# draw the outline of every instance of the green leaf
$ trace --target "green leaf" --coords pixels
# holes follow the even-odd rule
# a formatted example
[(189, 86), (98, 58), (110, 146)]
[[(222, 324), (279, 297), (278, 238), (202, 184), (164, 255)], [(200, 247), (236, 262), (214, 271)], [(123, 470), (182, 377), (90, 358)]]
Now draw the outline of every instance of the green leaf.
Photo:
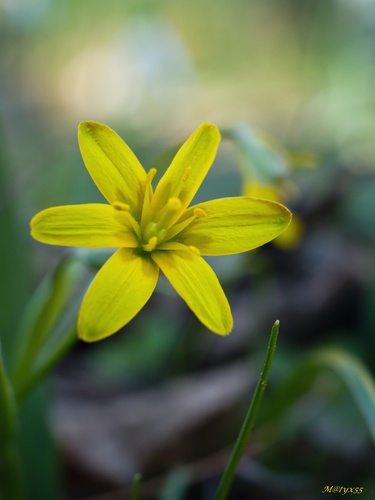
[(174, 467), (170, 472), (166, 478), (166, 482), (160, 495), (160, 500), (183, 500), (190, 483), (190, 474), (188, 470), (184, 467)]
[(39, 379), (41, 375), (46, 373), (69, 347), (74, 339), (74, 327), (79, 306), (83, 293), (83, 289), (80, 285), (85, 269), (85, 265), (74, 257), (67, 257), (61, 261), (53, 275), (44, 280), (31, 299), (26, 309), (17, 334), (17, 341), (18, 350), (15, 351), (12, 366), (12, 380), (17, 397)]
[(50, 423), (48, 420), (49, 406), (51, 399), (51, 390), (48, 383), (43, 383), (38, 386), (28, 399), (22, 406), (22, 412), (20, 415), (19, 438), (19, 446), (22, 458), (24, 478), (27, 494), (22, 500), (42, 499), (51, 500), (59, 498), (59, 491), (61, 492), (58, 469), (59, 465), (59, 459), (57, 455), (57, 450), (50, 431)]
[(352, 398), (365, 421), (375, 444), (375, 383), (370, 373), (360, 360), (356, 357), (342, 350), (333, 348), (319, 351), (315, 354), (313, 358), (318, 366), (326, 367), (334, 371), (342, 380), (345, 384)]
[(18, 319), (26, 302), (29, 289), (29, 263), (26, 257), (25, 246), (25, 242), (20, 229), (20, 225), (17, 220), (15, 206), (15, 198), (11, 197), (7, 179), (8, 175), (6, 167), (9, 163), (6, 157), (6, 145), (3, 140), (1, 127), (0, 129), (0, 232), (1, 236), (0, 253), (1, 272), (0, 287), (0, 303), (1, 307), (0, 322), (0, 334), (5, 361), (7, 361), (14, 347), (16, 337), (14, 334)]
[(0, 344), (0, 479), (0, 497), (4, 499), (9, 498), (17, 500), (23, 498), (23, 485), (20, 459), (17, 444), (18, 416), (18, 411), (14, 397), (12, 388), (6, 370), (2, 354), (1, 343)]
[(363, 418), (375, 443), (375, 383), (368, 370), (358, 358), (338, 348), (322, 348), (309, 355), (297, 366), (288, 379), (279, 387), (274, 395), (268, 402), (263, 413), (263, 422), (279, 422), (291, 406), (309, 390), (322, 370), (331, 370), (343, 381), (348, 390), (351, 397)]
[(264, 185), (273, 184), (284, 178), (288, 173), (287, 159), (286, 154), (261, 136), (249, 127), (245, 126), (235, 126), (225, 131), (224, 135), (230, 138), (234, 143), (240, 168), (245, 178), (251, 181)]

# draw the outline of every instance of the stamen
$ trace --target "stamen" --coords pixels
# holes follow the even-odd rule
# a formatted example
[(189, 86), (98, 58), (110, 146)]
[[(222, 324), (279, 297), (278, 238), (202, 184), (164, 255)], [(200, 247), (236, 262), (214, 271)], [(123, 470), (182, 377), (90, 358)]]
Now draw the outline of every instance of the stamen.
[(198, 207), (196, 208), (195, 208), (193, 212), (195, 216), (199, 218), (204, 217), (208, 216), (207, 215), (207, 213), (202, 209)]
[(112, 204), (112, 207), (117, 211), (116, 217), (120, 222), (129, 227), (130, 226), (134, 231), (138, 238), (141, 238), (141, 232), (139, 223), (136, 221), (130, 212), (130, 206), (122, 202), (117, 201)]
[(151, 168), (147, 173), (147, 178), (146, 182), (149, 183), (151, 183), (157, 172), (157, 169), (155, 168)]
[(167, 231), (167, 235), (166, 240), (170, 240), (187, 227), (196, 219), (196, 216), (193, 216), (180, 223), (176, 224), (175, 224), (168, 229)]
[(184, 229), (187, 227), (196, 219), (202, 218), (207, 216), (207, 214), (202, 208), (196, 207), (193, 211), (193, 215), (185, 220), (179, 223), (174, 225), (168, 229), (168, 234), (166, 238), (167, 241), (173, 238)]
[(173, 211), (173, 212), (177, 211), (181, 209), (182, 205), (181, 201), (177, 198), (170, 198), (167, 203), (167, 204), (169, 211)]
[(129, 205), (122, 202), (116, 201), (118, 202), (114, 202), (112, 206), (117, 210), (120, 211), (128, 212), (130, 211), (130, 207)]
[(152, 236), (154, 237), (149, 238), (148, 243), (143, 245), (143, 249), (150, 252), (156, 248), (158, 241), (157, 237), (156, 236)]
[[(168, 234), (166, 238), (167, 241), (172, 239), (173, 238), (184, 229), (188, 227), (194, 220), (204, 216), (207, 215), (201, 208), (197, 209), (199, 208), (193, 210), (194, 215), (177, 224), (175, 224), (168, 229)], [(195, 212), (195, 210), (198, 210), (198, 216)]]

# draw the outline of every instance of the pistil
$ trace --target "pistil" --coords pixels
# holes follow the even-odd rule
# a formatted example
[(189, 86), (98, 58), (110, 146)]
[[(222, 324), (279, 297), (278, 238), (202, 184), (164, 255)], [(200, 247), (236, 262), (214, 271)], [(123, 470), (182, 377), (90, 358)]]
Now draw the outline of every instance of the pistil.
[(172, 224), (171, 220), (175, 217), (176, 213), (180, 211), (182, 206), (181, 201), (176, 197), (172, 197), (168, 199), (166, 204), (161, 211), (159, 216), (157, 218), (157, 224), (159, 228), (163, 228), (168, 229)]
[(146, 224), (149, 219), (150, 213), (150, 207), (152, 196), (153, 196), (152, 181), (158, 171), (154, 168), (151, 168), (147, 174), (145, 188), (143, 203), (140, 223), (142, 228)]

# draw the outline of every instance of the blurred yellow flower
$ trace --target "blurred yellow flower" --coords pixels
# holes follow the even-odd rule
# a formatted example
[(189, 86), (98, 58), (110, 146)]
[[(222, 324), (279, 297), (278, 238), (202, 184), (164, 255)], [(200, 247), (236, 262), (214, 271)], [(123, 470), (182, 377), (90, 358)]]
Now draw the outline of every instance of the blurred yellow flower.
[[(243, 179), (243, 186), (242, 193), (246, 196), (271, 200), (281, 203), (288, 202), (298, 197), (298, 189), (291, 179), (292, 175), (291, 167), (304, 167), (308, 168), (316, 166), (316, 159), (314, 155), (306, 152), (294, 153), (288, 152), (272, 137), (262, 132), (256, 131), (244, 125), (238, 125), (230, 128), (225, 131), (226, 136), (234, 142), (240, 173)], [(305, 229), (304, 221), (295, 213), (288, 229), (273, 240), (273, 244), (284, 249), (292, 249), (299, 244)]]
[[(273, 240), (273, 244), (284, 250), (291, 250), (298, 246), (303, 236), (305, 229), (304, 221), (298, 215), (294, 214), (292, 219), (287, 229), (279, 235)], [(283, 201), (281, 196), (282, 190), (278, 185), (272, 185), (270, 184), (266, 185), (258, 184), (254, 182), (248, 182), (244, 181), (243, 194), (247, 196), (272, 200), (280, 203)]]
[(188, 207), (214, 160), (220, 137), (218, 129), (209, 123), (203, 123), (182, 146), (154, 191), (152, 187), (152, 180), (156, 173), (155, 169), (146, 172), (130, 149), (115, 132), (106, 126), (95, 122), (82, 122), (79, 127), (78, 137), (82, 156), (90, 175), (109, 204), (99, 203), (53, 207), (40, 212), (31, 220), (31, 234), (35, 239), (44, 243), (57, 245), (118, 248), (98, 272), (84, 297), (78, 317), (78, 336), (86, 341), (96, 341), (113, 334), (130, 321), (148, 301), (156, 286), (160, 269), (201, 322), (213, 332), (224, 335), (232, 331), (233, 321), (229, 304), (214, 271), (201, 256), (224, 255), (248, 251), (273, 239), (285, 230), (292, 218), (289, 210), (277, 202), (247, 197), (217, 199)]

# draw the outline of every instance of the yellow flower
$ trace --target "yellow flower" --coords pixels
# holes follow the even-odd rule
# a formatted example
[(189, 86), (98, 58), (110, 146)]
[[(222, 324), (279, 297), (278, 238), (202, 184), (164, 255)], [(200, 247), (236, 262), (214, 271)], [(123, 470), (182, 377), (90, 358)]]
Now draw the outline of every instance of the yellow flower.
[[(302, 218), (295, 214), (288, 227), (288, 228), (273, 240), (273, 244), (284, 250), (291, 250), (297, 247), (303, 237), (305, 226)], [(253, 183), (244, 181), (243, 194), (246, 196), (269, 199), (280, 203), (283, 201), (281, 195), (281, 189), (277, 184), (273, 185), (271, 184), (263, 185), (255, 182)]]
[(113, 334), (130, 321), (148, 301), (156, 286), (160, 269), (201, 322), (213, 332), (224, 335), (231, 331), (233, 322), (229, 304), (214, 271), (201, 256), (225, 255), (247, 251), (268, 242), (286, 229), (292, 217), (288, 209), (278, 203), (247, 197), (217, 199), (188, 207), (214, 160), (220, 137), (218, 129), (209, 123), (202, 124), (182, 146), (154, 191), (151, 182), (157, 170), (145, 171), (133, 153), (117, 134), (106, 126), (95, 122), (82, 122), (79, 127), (78, 137), (82, 156), (90, 175), (109, 204), (99, 203), (53, 207), (40, 212), (31, 220), (31, 234), (37, 240), (48, 244), (74, 246), (118, 248), (100, 270), (87, 291), (80, 309), (77, 328), (79, 337), (86, 341), (96, 341)]

